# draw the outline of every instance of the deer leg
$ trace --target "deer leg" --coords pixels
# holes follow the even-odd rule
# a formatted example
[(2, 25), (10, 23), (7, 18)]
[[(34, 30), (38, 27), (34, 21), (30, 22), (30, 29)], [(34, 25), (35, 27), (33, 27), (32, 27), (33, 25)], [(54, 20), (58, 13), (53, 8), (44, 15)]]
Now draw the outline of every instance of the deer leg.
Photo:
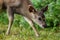
[(24, 18), (30, 25), (34, 31), (36, 36), (38, 37), (39, 35), (35, 27), (34, 26), (33, 22), (29, 19), (25, 17)]
[(14, 14), (12, 8), (8, 7), (7, 8), (7, 12), (9, 21), (8, 28), (6, 34), (7, 36), (10, 32), (13, 21), (14, 17)]

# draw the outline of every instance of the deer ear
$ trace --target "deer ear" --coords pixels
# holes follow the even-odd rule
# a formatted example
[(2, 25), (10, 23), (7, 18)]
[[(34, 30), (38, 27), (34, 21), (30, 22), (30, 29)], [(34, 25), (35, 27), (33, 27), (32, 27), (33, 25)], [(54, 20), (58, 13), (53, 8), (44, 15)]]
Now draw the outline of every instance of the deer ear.
[(48, 5), (43, 8), (40, 10), (44, 12), (48, 10)]
[(40, 12), (38, 13), (43, 15), (45, 11), (46, 12), (48, 9), (48, 5), (44, 7), (39, 11)]
[(36, 11), (33, 6), (29, 5), (29, 12), (36, 12)]

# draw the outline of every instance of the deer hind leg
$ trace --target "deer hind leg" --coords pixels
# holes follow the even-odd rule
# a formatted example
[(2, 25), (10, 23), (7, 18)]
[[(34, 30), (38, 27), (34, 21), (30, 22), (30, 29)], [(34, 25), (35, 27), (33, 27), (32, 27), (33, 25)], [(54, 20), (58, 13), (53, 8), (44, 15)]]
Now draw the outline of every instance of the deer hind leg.
[(30, 25), (34, 31), (36, 36), (38, 37), (39, 35), (35, 27), (34, 28), (34, 23), (29, 19), (25, 17), (24, 18)]
[(6, 34), (7, 36), (10, 32), (13, 21), (14, 17), (14, 14), (12, 8), (8, 7), (7, 6), (7, 11), (9, 22), (8, 28)]

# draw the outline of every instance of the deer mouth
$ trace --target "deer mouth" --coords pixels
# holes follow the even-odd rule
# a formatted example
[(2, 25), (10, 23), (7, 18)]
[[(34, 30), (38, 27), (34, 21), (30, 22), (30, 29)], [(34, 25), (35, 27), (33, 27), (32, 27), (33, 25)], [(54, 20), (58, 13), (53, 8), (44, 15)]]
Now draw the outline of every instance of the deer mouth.
[(47, 25), (46, 25), (38, 25), (43, 29), (47, 27)]

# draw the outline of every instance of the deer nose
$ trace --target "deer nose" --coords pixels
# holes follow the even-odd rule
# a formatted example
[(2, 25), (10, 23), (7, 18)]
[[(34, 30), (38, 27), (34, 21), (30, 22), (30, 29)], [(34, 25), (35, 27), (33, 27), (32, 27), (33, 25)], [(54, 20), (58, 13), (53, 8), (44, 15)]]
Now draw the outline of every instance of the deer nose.
[(48, 26), (46, 24), (42, 26), (45, 28)]

